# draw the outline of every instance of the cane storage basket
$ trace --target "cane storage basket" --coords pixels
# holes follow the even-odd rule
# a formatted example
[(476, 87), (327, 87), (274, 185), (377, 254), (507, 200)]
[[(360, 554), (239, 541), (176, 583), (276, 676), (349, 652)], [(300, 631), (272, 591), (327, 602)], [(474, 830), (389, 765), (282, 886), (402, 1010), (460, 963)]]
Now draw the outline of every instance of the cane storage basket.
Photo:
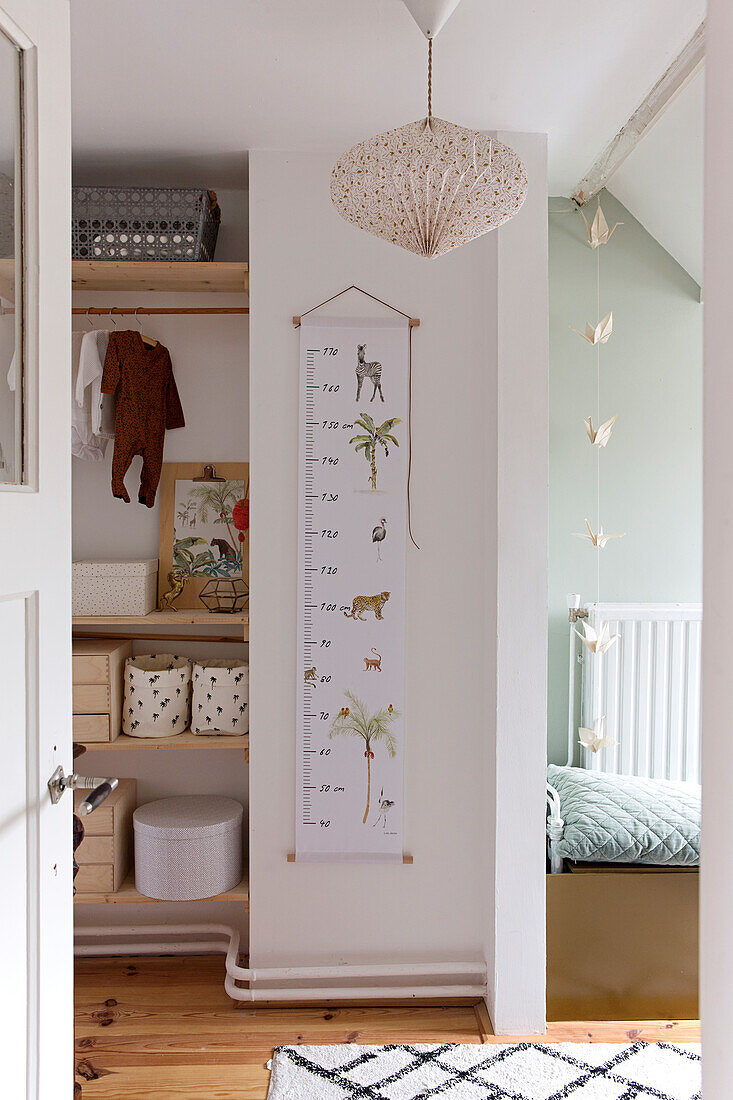
[(152, 261), (213, 261), (221, 215), (215, 192), (181, 188), (89, 187), (73, 187), (72, 192), (72, 258), (76, 260)]
[(181, 901), (209, 898), (232, 889), (241, 881), (243, 869), (242, 840), (243, 809), (241, 804), (229, 798), (205, 795), (188, 795), (161, 799), (139, 807), (133, 814), (135, 841), (135, 882), (137, 890), (145, 896), (160, 900)]
[(191, 722), (191, 730), (195, 734), (237, 735), (248, 732), (248, 713), (249, 669), (247, 663), (239, 659), (207, 659), (203, 661), (195, 661), (193, 668), (193, 692)]
[(190, 715), (191, 666), (188, 659), (169, 654), (129, 657), (125, 665), (123, 715), (123, 732), (129, 736), (144, 738), (167, 737), (184, 732), (189, 727)]

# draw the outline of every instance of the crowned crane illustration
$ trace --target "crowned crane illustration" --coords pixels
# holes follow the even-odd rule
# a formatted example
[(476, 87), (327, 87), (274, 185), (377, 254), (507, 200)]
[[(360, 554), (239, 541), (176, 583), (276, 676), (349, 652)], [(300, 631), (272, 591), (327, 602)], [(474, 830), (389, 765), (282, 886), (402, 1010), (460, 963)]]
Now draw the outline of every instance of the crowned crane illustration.
[(363, 432), (350, 438), (349, 443), (355, 445), (355, 452), (363, 451), (365, 458), (370, 464), (370, 475), (369, 479), (372, 490), (377, 490), (377, 474), (376, 453), (379, 446), (383, 448), (386, 458), (389, 454), (389, 445), (399, 446), (399, 442), (393, 433), (394, 427), (401, 422), (401, 418), (389, 418), (378, 426), (370, 415), (364, 411), (354, 422), (354, 427), (361, 428)]
[(379, 524), (374, 527), (372, 533), (372, 542), (376, 545), (377, 551), (377, 560), (381, 562), (383, 560), (381, 556), (381, 544), (387, 536), (386, 525), (387, 521), (385, 517), (381, 517)]
[(382, 788), (380, 792), (378, 803), (379, 812), (374, 822), (372, 827), (376, 827), (381, 821), (384, 831), (387, 827), (387, 817), (390, 811), (395, 805), (394, 801), (384, 797), (384, 789)]
[(371, 763), (375, 756), (374, 745), (383, 744), (389, 756), (395, 757), (397, 749), (397, 741), (391, 729), (392, 724), (399, 716), (399, 712), (391, 705), (371, 713), (365, 703), (348, 690), (344, 693), (349, 704), (342, 708), (331, 724), (329, 738), (344, 735), (363, 739), (365, 748), (364, 757), (367, 763), (367, 779), (366, 804), (362, 823), (367, 824), (371, 803)]

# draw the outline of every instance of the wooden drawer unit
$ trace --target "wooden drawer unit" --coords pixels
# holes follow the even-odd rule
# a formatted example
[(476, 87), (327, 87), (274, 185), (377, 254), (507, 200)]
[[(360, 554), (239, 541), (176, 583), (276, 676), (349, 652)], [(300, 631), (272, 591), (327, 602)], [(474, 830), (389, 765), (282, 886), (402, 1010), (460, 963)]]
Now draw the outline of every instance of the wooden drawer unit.
[(110, 741), (110, 719), (109, 714), (75, 714), (73, 718), (73, 740), (85, 744), (90, 744)]
[[(109, 892), (117, 891), (132, 867), (133, 843), (133, 812), (136, 807), (136, 779), (120, 779), (118, 787), (97, 810), (82, 819), (86, 835), (76, 852), (79, 870), (75, 879), (77, 894)], [(76, 811), (88, 792), (77, 789), (74, 793), (74, 807)]]
[(132, 643), (127, 639), (113, 640), (78, 639), (73, 641), (72, 664), (74, 728), (74, 739), (85, 744), (92, 744), (116, 739), (121, 731), (124, 668), (126, 659), (132, 655)]

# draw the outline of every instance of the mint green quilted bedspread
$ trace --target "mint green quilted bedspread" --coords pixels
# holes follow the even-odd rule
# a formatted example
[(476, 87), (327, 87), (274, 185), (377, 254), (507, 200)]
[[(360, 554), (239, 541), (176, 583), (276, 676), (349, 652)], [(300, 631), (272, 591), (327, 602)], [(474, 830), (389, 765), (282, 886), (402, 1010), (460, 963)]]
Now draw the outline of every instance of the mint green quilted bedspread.
[(655, 780), (588, 771), (581, 768), (549, 765), (547, 779), (560, 795), (563, 836), (556, 846), (559, 855), (564, 859), (595, 862), (632, 863), (671, 866), (698, 865), (700, 853), (700, 786), (696, 784)]

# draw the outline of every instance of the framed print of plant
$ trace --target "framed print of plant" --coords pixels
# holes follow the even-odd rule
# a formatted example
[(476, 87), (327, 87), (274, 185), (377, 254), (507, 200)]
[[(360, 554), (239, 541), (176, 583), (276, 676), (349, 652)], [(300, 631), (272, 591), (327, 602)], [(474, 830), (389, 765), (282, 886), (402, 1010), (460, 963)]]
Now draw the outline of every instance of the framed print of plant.
[(209, 580), (241, 578), (248, 584), (249, 542), (249, 465), (245, 463), (224, 463), (215, 465), (216, 476), (202, 480), (203, 463), (164, 463), (161, 478), (161, 504), (159, 570), (159, 590), (163, 590), (168, 572), (174, 569), (190, 579), (177, 603), (180, 608), (200, 608), (199, 593)]

